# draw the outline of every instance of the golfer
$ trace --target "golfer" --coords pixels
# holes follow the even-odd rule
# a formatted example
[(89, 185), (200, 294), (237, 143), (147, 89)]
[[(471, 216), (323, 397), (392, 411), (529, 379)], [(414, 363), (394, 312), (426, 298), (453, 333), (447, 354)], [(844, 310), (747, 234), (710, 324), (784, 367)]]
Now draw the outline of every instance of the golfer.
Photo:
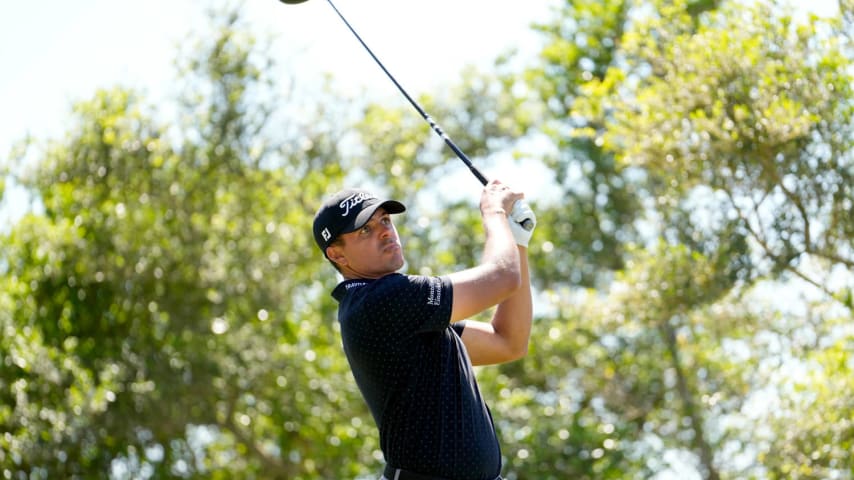
[[(364, 189), (346, 189), (332, 196), (317, 211), (312, 228), (317, 245), (344, 279), (331, 293), (339, 303), (338, 319), (341, 329), (343, 348), (355, 379), (378, 427), (381, 447), (386, 463), (383, 480), (432, 479), (459, 480), (492, 480), (501, 478), (501, 453), (491, 414), (481, 395), (471, 366), (493, 364), (516, 360), (527, 354), (532, 315), (532, 303), (526, 251), (532, 231), (524, 230), (518, 223), (527, 218), (535, 225), (535, 214), (521, 201), (524, 195), (493, 179), (481, 192), (480, 207), (485, 235), (482, 261), (472, 268), (442, 276), (419, 276), (396, 273), (404, 266), (404, 253), (391, 215), (405, 212), (405, 206), (398, 201), (378, 198)], [(462, 321), (497, 304), (491, 322)]]

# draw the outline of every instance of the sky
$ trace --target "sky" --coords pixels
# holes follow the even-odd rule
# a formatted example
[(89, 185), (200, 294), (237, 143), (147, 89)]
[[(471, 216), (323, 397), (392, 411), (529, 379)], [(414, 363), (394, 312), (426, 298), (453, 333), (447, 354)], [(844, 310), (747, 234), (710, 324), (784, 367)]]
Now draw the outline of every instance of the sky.
[[(218, 0), (149, 0), (138, 2), (110, 0), (48, 1), (37, 2), (1, 2), (0, 7), (0, 62), (4, 66), (0, 81), (0, 155), (5, 158), (14, 143), (28, 135), (41, 139), (62, 136), (73, 103), (91, 98), (96, 89), (120, 85), (142, 90), (150, 100), (168, 97), (175, 74), (174, 61), (181, 41), (208, 24), (207, 9), (224, 3)], [(336, 6), (395, 77), (413, 97), (455, 82), (460, 70), (467, 64), (488, 66), (495, 57), (511, 47), (534, 53), (541, 39), (529, 28), (532, 22), (549, 19), (554, 0), (511, 2), (491, 0), (436, 0), (417, 2), (394, 0), (332, 0)], [(326, 0), (313, 0), (297, 5), (286, 5), (274, 0), (244, 0), (243, 5), (246, 20), (259, 35), (271, 34), (276, 40), (276, 54), (284, 56), (288, 64), (301, 66), (294, 74), (301, 82), (319, 82), (325, 72), (334, 75), (342, 86), (394, 95), (402, 102), (406, 102), (349, 31)], [(0, 228), (12, 222), (27, 199), (19, 189), (7, 187), (7, 205), (0, 210)]]
[[(83, 0), (75, 2), (48, 0), (44, 2), (4, 2), (0, 8), (0, 59), (5, 68), (0, 80), (0, 104), (5, 112), (0, 118), (0, 152), (5, 153), (13, 140), (27, 134), (59, 133), (73, 101), (90, 98), (96, 88), (120, 84), (140, 88), (155, 96), (163, 94), (175, 74), (173, 62), (177, 53), (176, 45), (192, 30), (199, 30), (207, 23), (206, 10), (220, 1), (152, 0), (141, 2), (106, 0)], [(436, 84), (451, 82), (465, 63), (487, 64), (503, 50), (515, 45), (532, 47), (538, 40), (529, 27), (531, 21), (548, 19), (550, 1), (506, 2), (483, 0), (412, 2), (396, 0), (334, 0), (338, 8), (387, 67), (414, 97)], [(297, 5), (286, 5), (274, 0), (246, 0), (245, 9), (249, 23), (259, 34), (270, 33), (277, 36), (277, 49), (303, 67), (296, 75), (309, 79), (326, 71), (372, 89), (394, 89), (325, 0), (313, 0)]]
[[(150, 99), (166, 98), (175, 75), (173, 64), (181, 41), (207, 24), (206, 9), (223, 3), (218, 0), (150, 0), (133, 2), (117, 0), (46, 0), (38, 2), (8, 1), (0, 2), (0, 109), (0, 158), (5, 158), (14, 142), (29, 134), (41, 139), (61, 136), (73, 102), (91, 98), (97, 88), (120, 85), (140, 89)], [(396, 78), (413, 97), (455, 83), (461, 69), (466, 64), (488, 66), (496, 56), (511, 48), (536, 53), (541, 38), (529, 28), (532, 22), (548, 20), (558, 0), (534, 0), (510, 2), (498, 0), (435, 0), (420, 2), (396, 0), (333, 0), (337, 7)], [(319, 81), (324, 72), (335, 75), (341, 84), (390, 95), (400, 95), (344, 25), (326, 0), (313, 0), (297, 5), (286, 5), (274, 0), (243, 0), (248, 23), (259, 33), (276, 36), (276, 52), (301, 69), (294, 73), (303, 82)], [(15, 203), (24, 203), (22, 193), (13, 188), (6, 192), (10, 204), (0, 210), (0, 229), (14, 219)], [(833, 13), (836, 0), (813, 0), (808, 4), (819, 14)]]

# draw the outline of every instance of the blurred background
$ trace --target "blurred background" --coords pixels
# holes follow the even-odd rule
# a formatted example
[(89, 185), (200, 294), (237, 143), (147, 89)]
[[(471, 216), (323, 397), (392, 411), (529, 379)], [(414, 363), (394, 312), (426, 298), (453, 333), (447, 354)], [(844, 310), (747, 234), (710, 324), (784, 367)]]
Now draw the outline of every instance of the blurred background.
[[(294, 479), (377, 478), (383, 464), (375, 427), (341, 352), (335, 302), (328, 294), (339, 280), (308, 234), (314, 210), (326, 195), (346, 185), (363, 185), (407, 202), (408, 212), (398, 221), (409, 273), (439, 275), (477, 264), (482, 245), (477, 182), (400, 95), (325, 2), (155, 1), (136, 4), (90, 0), (0, 6), (0, 106), (0, 450), (1, 478), (201, 478)], [(483, 0), (411, 2), (337, 0), (336, 4), (390, 71), (485, 173), (525, 190), (539, 219), (529, 252), (537, 302), (529, 355), (516, 363), (477, 369), (479, 384), (497, 422), (507, 479), (854, 479), (854, 301), (853, 4), (851, 0), (788, 3), (781, 0), (559, 0), (506, 4)]]

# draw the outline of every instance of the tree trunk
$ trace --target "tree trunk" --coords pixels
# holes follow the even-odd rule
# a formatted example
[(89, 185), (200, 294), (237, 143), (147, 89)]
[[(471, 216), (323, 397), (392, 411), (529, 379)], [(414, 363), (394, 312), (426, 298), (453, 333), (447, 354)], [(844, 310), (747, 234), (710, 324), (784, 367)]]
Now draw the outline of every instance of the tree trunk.
[(706, 480), (719, 480), (720, 476), (714, 465), (712, 448), (706, 440), (702, 415), (696, 407), (684, 373), (676, 338), (676, 331), (669, 321), (664, 321), (662, 327), (666, 345), (670, 354), (675, 372), (676, 372), (677, 390), (683, 405), (684, 415), (691, 419), (691, 424), (695, 434), (692, 441), (692, 448), (700, 455), (701, 467), (704, 471)]

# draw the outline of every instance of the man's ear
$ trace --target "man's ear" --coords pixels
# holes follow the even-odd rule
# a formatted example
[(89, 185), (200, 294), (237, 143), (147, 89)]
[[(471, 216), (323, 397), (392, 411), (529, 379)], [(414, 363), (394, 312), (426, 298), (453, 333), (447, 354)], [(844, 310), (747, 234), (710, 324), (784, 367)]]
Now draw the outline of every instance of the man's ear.
[(328, 258), (337, 264), (342, 265), (347, 265), (348, 263), (341, 246), (337, 245), (330, 245), (326, 250), (326, 254)]

